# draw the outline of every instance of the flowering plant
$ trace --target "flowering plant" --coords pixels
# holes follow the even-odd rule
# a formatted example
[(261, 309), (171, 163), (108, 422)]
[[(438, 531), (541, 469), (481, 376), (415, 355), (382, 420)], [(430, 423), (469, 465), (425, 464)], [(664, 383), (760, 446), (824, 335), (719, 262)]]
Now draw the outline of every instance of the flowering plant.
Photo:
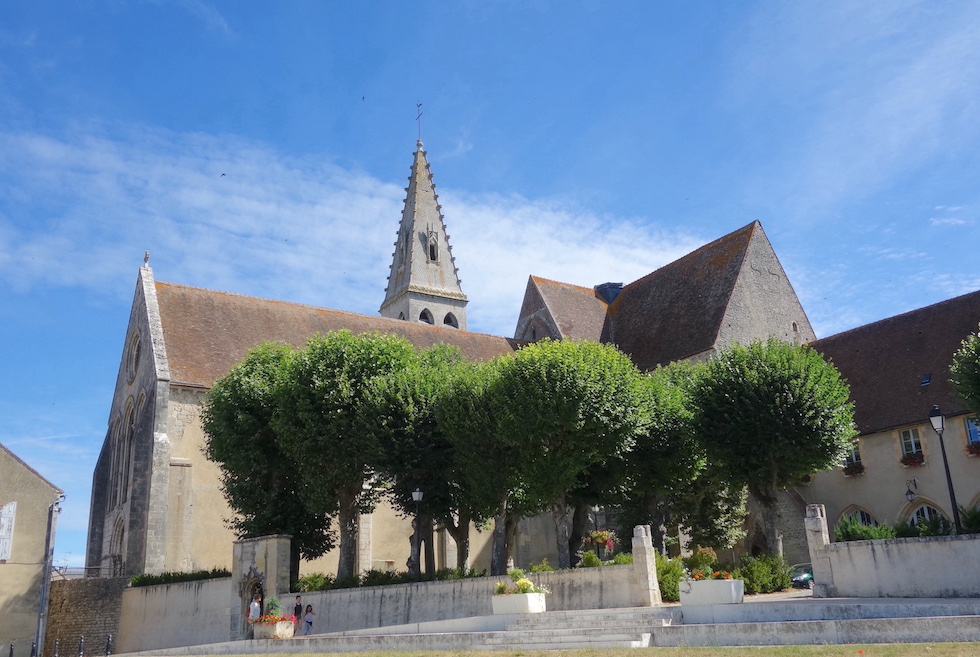
[(843, 468), (843, 474), (849, 476), (860, 475), (865, 472), (865, 467), (862, 463), (858, 462), (846, 462)]
[(718, 580), (732, 580), (732, 573), (725, 571), (712, 572), (711, 579)]
[(721, 571), (713, 572), (709, 570), (708, 571), (697, 569), (693, 569), (690, 579), (697, 581), (706, 580), (732, 580), (732, 574), (727, 571)]
[(253, 625), (259, 624), (266, 625), (273, 625), (277, 623), (286, 621), (296, 624), (296, 617), (293, 615), (283, 615), (279, 600), (274, 597), (268, 600), (266, 606), (265, 613), (257, 619), (247, 621)]
[(504, 582), (497, 583), (495, 591), (495, 595), (502, 595), (520, 593), (520, 594), (533, 593), (542, 593), (547, 594), (551, 592), (546, 588), (535, 584), (525, 576), (525, 572), (520, 569), (513, 569), (509, 574), (514, 586), (509, 586)]
[(972, 455), (976, 456), (980, 456), (980, 441), (973, 441), (968, 443), (967, 448), (967, 452)]
[(925, 463), (923, 453), (921, 452), (913, 452), (903, 455), (900, 461), (903, 465), (913, 467), (920, 466)]
[(592, 544), (603, 547), (610, 552), (614, 549), (617, 537), (614, 531), (598, 530), (598, 531), (594, 531), (584, 538), (584, 543), (588, 545)]

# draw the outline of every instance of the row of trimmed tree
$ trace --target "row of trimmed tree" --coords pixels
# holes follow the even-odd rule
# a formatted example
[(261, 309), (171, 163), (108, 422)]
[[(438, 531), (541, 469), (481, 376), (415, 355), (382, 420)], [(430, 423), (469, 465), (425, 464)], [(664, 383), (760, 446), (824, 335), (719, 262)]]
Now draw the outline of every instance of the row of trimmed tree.
[[(559, 567), (569, 567), (585, 532), (588, 507), (598, 505), (616, 509), (622, 525), (651, 524), (662, 548), (667, 525), (683, 525), (697, 545), (732, 545), (741, 535), (747, 490), (760, 500), (770, 552), (782, 553), (775, 496), (814, 472), (840, 465), (856, 434), (848, 388), (835, 368), (811, 349), (774, 341), (730, 348), (704, 364), (678, 363), (644, 375), (615, 347), (584, 341), (542, 341), (487, 363), (470, 363), (452, 346), (418, 350), (398, 336), (341, 332), (315, 336), (303, 350), (275, 343), (260, 346), (211, 389), (202, 412), (209, 458), (222, 466), (224, 494), (237, 516), (229, 521), (240, 538), (283, 532), (293, 535), (294, 578), (301, 558), (314, 558), (339, 547), (338, 580), (355, 575), (358, 514), (371, 511), (383, 497), (406, 516), (419, 516), (410, 567), (434, 571), (432, 527), (444, 527), (457, 542), (458, 568), (468, 567), (470, 525), (492, 526), (492, 574), (504, 574), (519, 520), (550, 511), (555, 523)], [(412, 500), (415, 489), (425, 492), (420, 504)]]

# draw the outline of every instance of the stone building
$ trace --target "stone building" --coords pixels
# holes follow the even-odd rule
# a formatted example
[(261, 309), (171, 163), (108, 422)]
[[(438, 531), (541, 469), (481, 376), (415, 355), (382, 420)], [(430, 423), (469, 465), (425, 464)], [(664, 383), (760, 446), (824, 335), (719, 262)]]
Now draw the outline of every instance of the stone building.
[(32, 643), (43, 639), (46, 613), (42, 615), (42, 601), (46, 594), (56, 527), (56, 521), (63, 492), (48, 481), (0, 443), (0, 642), (6, 654), (8, 646), (13, 645), (13, 657), (29, 657)]
[(806, 502), (825, 504), (830, 528), (850, 515), (867, 525), (919, 522), (940, 514), (952, 523), (953, 517), (939, 438), (928, 418), (933, 406), (938, 406), (945, 417), (944, 444), (957, 506), (973, 508), (980, 504), (980, 457), (980, 434), (976, 418), (951, 385), (949, 373), (953, 355), (967, 336), (977, 331), (980, 320), (980, 292), (974, 292), (816, 341), (813, 346), (833, 362), (851, 385), (859, 436), (858, 445), (842, 468), (815, 475), (811, 484), (798, 490)]
[[(890, 395), (889, 381), (912, 362), (898, 357), (903, 339), (915, 338), (881, 323), (815, 342), (814, 331), (760, 223), (751, 223), (627, 285), (607, 283), (588, 288), (530, 276), (513, 339), (467, 332), (466, 297), (463, 293), (425, 151), (420, 140), (413, 161), (384, 300), (376, 317), (157, 282), (148, 266), (140, 269), (104, 446), (94, 474), (87, 565), (106, 576), (203, 569), (229, 564), (233, 537), (225, 522), (230, 513), (219, 488), (219, 471), (202, 454), (204, 436), (199, 416), (201, 402), (208, 389), (263, 340), (303, 346), (313, 334), (345, 329), (358, 333), (375, 331), (402, 335), (421, 348), (444, 342), (457, 345), (468, 358), (485, 361), (514, 351), (520, 344), (545, 339), (580, 338), (615, 344), (645, 371), (676, 360), (705, 360), (731, 343), (774, 337), (797, 344), (812, 343), (836, 360), (854, 388), (862, 430), (868, 435), (914, 428), (924, 416), (893, 417), (876, 404)], [(829, 509), (859, 508), (879, 518), (917, 511), (883, 511), (863, 495), (883, 495), (885, 489), (872, 486), (851, 498), (844, 491), (862, 489), (858, 482), (824, 486), (825, 477), (839, 476), (839, 472), (819, 476), (810, 488), (787, 492), (782, 504), (787, 525), (783, 540), (794, 559), (806, 560), (801, 522), (806, 502), (828, 503)], [(410, 525), (383, 505), (359, 520), (358, 569), (400, 569), (408, 556)], [(554, 528), (549, 521), (523, 521), (515, 550), (519, 565), (554, 557)], [(892, 368), (867, 378), (879, 362), (855, 356), (858, 337), (868, 331), (896, 341), (886, 360)], [(940, 345), (947, 355), (978, 319), (971, 309), (953, 330), (943, 318), (935, 320), (950, 336)], [(472, 562), (479, 569), (489, 564), (489, 536), (486, 532), (471, 536)], [(447, 534), (438, 538), (438, 567), (455, 564), (455, 548)], [(941, 363), (922, 370), (933, 373), (933, 390), (947, 390)], [(335, 553), (303, 570), (333, 571), (337, 559)], [(946, 395), (931, 401), (963, 415), (962, 405)], [(750, 521), (745, 551), (751, 550), (758, 533)], [(887, 441), (862, 439), (862, 455), (876, 445)], [(911, 400), (900, 399), (895, 406), (912, 410)], [(920, 311), (926, 318), (939, 311), (934, 307)], [(939, 350), (927, 356), (938, 364)]]

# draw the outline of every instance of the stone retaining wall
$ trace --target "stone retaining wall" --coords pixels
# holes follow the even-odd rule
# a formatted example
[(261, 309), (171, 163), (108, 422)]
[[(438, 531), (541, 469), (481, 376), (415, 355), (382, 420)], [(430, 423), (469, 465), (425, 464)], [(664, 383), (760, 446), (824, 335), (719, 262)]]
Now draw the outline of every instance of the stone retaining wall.
[(130, 578), (86, 578), (53, 582), (51, 587), (48, 626), (43, 654), (49, 656), (55, 653), (55, 640), (59, 641), (59, 655), (78, 655), (79, 639), (85, 637), (85, 654), (104, 654), (107, 635), (118, 636), (122, 604), (122, 594)]

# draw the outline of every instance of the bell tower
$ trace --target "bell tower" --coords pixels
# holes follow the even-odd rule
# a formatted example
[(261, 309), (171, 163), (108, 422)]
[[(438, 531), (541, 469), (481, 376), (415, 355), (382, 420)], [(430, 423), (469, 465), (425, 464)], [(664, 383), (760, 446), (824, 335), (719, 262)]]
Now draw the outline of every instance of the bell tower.
[(394, 250), (385, 299), (380, 308), (380, 315), (386, 317), (467, 330), (466, 307), (468, 300), (462, 290), (444, 221), (421, 138), (417, 144), (404, 206)]

